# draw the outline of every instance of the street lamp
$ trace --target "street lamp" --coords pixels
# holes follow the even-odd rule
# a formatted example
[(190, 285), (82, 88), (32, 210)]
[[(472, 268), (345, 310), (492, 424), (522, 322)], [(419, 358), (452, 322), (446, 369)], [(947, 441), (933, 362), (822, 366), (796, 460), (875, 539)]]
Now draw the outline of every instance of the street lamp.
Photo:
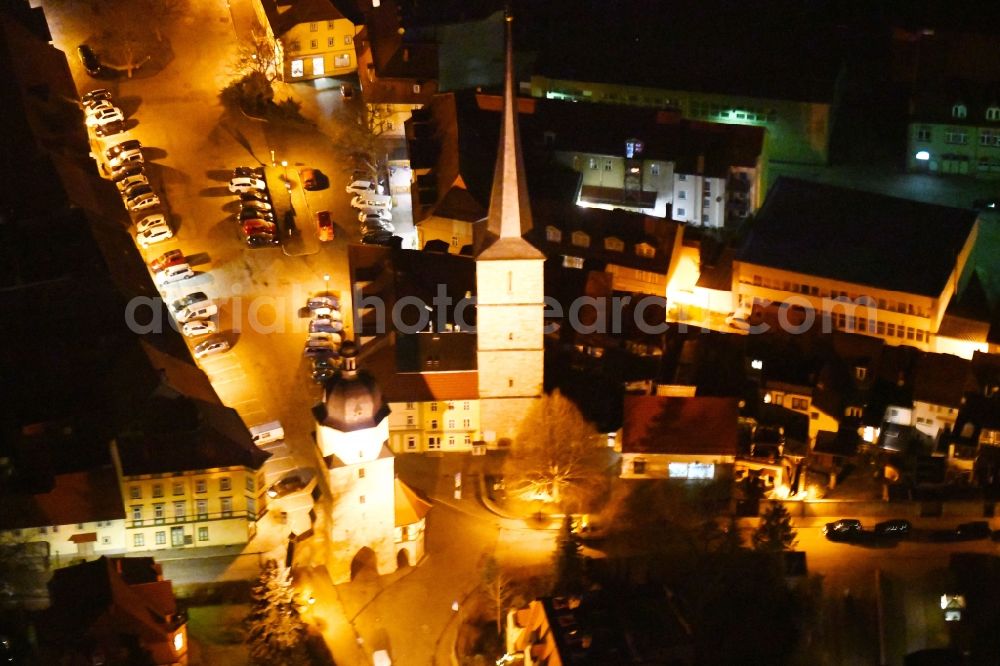
[(324, 274), (325, 288), (325, 292), (328, 296), (329, 294), (329, 281), (330, 277), (329, 274)]

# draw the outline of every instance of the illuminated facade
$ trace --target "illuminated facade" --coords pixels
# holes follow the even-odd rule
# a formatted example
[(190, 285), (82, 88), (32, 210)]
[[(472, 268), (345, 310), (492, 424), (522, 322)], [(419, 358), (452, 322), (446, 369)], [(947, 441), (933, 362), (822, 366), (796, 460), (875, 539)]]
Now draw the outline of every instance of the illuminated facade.
[(254, 0), (253, 6), (259, 25), (263, 28), (267, 42), (274, 47), (276, 68), (279, 78), (287, 82), (341, 76), (357, 70), (354, 42), (356, 31), (355, 25), (326, 0), (296, 0), (286, 3), (279, 3), (275, 0)]

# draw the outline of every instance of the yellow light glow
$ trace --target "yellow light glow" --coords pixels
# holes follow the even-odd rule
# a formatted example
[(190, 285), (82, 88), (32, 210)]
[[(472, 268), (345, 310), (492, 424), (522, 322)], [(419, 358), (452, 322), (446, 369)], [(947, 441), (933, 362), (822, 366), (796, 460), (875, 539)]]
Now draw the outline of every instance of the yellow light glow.
[(178, 632), (173, 639), (173, 644), (175, 651), (179, 651), (183, 650), (184, 646), (184, 637), (183, 632)]

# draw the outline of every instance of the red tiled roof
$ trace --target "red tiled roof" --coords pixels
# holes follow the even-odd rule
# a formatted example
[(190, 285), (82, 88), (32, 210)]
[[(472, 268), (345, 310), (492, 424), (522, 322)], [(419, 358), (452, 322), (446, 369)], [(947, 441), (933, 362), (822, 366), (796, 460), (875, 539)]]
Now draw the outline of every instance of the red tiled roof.
[(2, 497), (3, 509), (0, 513), (0, 529), (17, 529), (86, 523), (124, 518), (125, 513), (114, 470), (110, 468), (101, 468), (91, 471), (59, 474), (54, 477), (54, 487), (48, 492), (32, 494), (9, 494)]
[(96, 532), (88, 532), (86, 533), (80, 533), (72, 535), (68, 540), (74, 543), (80, 543), (97, 542), (97, 536)]
[(735, 398), (698, 397), (688, 398), (653, 396), (625, 396), (622, 452), (627, 453), (669, 453), (693, 455), (718, 455), (735, 456), (737, 452), (737, 433), (738, 404)]
[(419, 402), (439, 400), (466, 400), (478, 398), (478, 371), (458, 371), (456, 372), (419, 373), (397, 373), (386, 381), (384, 395), (388, 402)]

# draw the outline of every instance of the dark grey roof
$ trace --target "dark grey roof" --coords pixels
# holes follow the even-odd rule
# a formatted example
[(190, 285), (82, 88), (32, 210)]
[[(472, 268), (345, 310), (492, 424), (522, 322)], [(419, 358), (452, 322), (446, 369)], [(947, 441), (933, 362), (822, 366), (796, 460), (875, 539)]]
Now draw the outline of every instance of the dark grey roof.
[(343, 432), (355, 431), (375, 427), (389, 414), (389, 408), (383, 399), (381, 391), (375, 379), (367, 372), (353, 369), (353, 364), (357, 351), (353, 343), (349, 342), (342, 347), (341, 352), (345, 360), (345, 369), (337, 376), (328, 381), (325, 386), (323, 401), (314, 406), (313, 414), (318, 424), (336, 429)]
[(737, 255), (739, 261), (890, 290), (936, 297), (940, 295), (976, 221), (975, 212), (794, 179), (780, 178), (770, 191), (756, 219), (747, 241)]

